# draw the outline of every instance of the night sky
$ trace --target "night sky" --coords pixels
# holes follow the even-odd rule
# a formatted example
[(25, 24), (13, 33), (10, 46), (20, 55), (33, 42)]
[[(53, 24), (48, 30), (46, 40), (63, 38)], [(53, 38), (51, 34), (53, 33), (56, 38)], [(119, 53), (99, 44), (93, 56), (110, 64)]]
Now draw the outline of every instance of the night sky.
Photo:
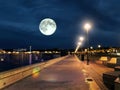
[[(92, 29), (89, 32), (89, 45), (92, 46), (97, 47), (98, 43), (99, 44), (104, 47), (110, 46), (113, 47), (113, 46), (118, 47), (120, 46), (120, 0), (0, 0), (0, 49), (5, 48), (9, 49), (16, 48), (28, 48), (31, 44), (32, 48), (39, 49), (46, 49), (59, 48), (64, 49), (75, 48), (76, 46), (77, 40), (80, 35), (84, 36), (86, 33), (82, 27), (83, 23), (86, 21), (90, 21), (93, 25)], [(39, 22), (45, 18), (50, 18), (54, 19), (57, 25), (57, 29), (55, 33), (54, 34), (50, 36), (46, 36), (42, 34), (39, 30)], [(81, 46), (86, 46), (85, 43)]]

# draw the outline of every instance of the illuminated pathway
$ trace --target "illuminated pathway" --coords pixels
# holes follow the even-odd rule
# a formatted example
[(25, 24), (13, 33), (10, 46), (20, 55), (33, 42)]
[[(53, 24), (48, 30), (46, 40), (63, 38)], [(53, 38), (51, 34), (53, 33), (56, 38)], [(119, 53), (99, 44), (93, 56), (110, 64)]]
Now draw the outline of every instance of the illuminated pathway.
[[(69, 56), (69, 57), (55, 64), (45, 68), (38, 73), (37, 73), (32, 76), (26, 78), (4, 89), (5, 90), (108, 90), (104, 85), (102, 81), (102, 73), (108, 71), (112, 71), (112, 69), (105, 67), (100, 65), (94, 64), (91, 63), (89, 66), (87, 65), (83, 62), (79, 61), (76, 57), (72, 56)], [(92, 80), (94, 81), (91, 81)]]

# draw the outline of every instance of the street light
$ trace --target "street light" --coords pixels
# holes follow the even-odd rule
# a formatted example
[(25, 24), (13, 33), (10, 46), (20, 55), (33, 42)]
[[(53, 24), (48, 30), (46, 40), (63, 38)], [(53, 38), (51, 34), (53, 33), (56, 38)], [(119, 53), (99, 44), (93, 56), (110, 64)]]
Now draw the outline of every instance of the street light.
[(84, 29), (88, 32), (92, 27), (90, 23), (87, 23), (84, 25)]
[(84, 40), (84, 37), (80, 37), (79, 40), (82, 41)]
[(101, 48), (101, 45), (98, 45), (98, 48)]
[(86, 34), (87, 44), (87, 65), (89, 65), (89, 54), (88, 56), (89, 50), (89, 41), (88, 37), (89, 39), (88, 34), (89, 30), (93, 27), (92, 26), (91, 24), (87, 22), (87, 23), (84, 24), (84, 28), (86, 31), (87, 36)]
[(92, 45), (90, 48), (91, 49), (93, 49)]
[(75, 50), (75, 54), (77, 52), (79, 48), (82, 44), (82, 42), (78, 42), (77, 46)]
[(82, 42), (78, 42), (78, 46), (81, 46), (82, 44)]

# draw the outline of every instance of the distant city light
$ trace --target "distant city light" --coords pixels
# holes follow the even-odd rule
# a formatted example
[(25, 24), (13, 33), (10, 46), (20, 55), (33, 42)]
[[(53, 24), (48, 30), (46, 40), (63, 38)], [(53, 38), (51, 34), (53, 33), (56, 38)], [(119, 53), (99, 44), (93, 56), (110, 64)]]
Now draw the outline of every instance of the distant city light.
[(90, 48), (91, 49), (93, 49), (92, 45)]
[(98, 45), (98, 48), (101, 48), (101, 45)]
[(8, 53), (9, 54), (11, 54), (10, 50)]
[(4, 61), (3, 57), (2, 59), (1, 57), (1, 61)]

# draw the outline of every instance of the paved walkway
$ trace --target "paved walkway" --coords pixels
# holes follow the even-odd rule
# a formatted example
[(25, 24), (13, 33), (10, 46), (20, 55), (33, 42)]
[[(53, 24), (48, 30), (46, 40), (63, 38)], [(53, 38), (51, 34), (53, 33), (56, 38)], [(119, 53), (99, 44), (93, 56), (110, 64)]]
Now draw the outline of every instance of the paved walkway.
[[(90, 72), (86, 71), (92, 69), (92, 64), (88, 66), (85, 66), (87, 65), (83, 63), (85, 62), (80, 62), (76, 57), (72, 56), (69, 57), (55, 64), (45, 68), (38, 73), (35, 74), (20, 81), (10, 86), (3, 89), (4, 90), (107, 90), (107, 88), (102, 84), (99, 85), (99, 83), (96, 84), (95, 82), (97, 77), (101, 77), (101, 73), (97, 73), (94, 77), (94, 71), (96, 72), (98, 71), (93, 70), (93, 71), (90, 75)], [(102, 88), (102, 89), (98, 86), (103, 85)], [(99, 69), (100, 69), (102, 73), (102, 70), (99, 66), (98, 70)], [(109, 70), (108, 68), (109, 72), (111, 69)], [(91, 81), (92, 80), (94, 81)]]

